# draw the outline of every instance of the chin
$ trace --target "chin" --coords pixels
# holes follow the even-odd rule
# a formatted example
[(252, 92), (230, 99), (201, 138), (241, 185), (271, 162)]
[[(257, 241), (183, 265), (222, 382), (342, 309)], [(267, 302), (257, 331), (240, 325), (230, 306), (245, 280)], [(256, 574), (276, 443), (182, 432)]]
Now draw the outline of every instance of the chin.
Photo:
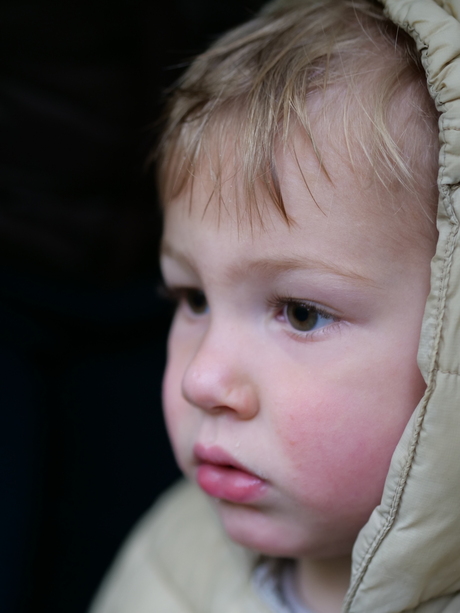
[(258, 553), (273, 557), (285, 557), (294, 558), (308, 555), (308, 551), (314, 549), (305, 542), (305, 535), (300, 535), (289, 526), (285, 525), (256, 508), (242, 505), (238, 505), (220, 500), (217, 505), (219, 515), (224, 529), (231, 540)]
[(259, 553), (272, 557), (300, 559), (298, 558), (325, 559), (350, 555), (356, 537), (359, 530), (344, 534), (334, 534), (332, 530), (324, 531), (324, 526), (315, 525), (309, 526), (303, 525), (296, 525), (294, 521), (272, 516), (258, 508), (219, 501), (217, 507), (224, 530), (232, 541)]

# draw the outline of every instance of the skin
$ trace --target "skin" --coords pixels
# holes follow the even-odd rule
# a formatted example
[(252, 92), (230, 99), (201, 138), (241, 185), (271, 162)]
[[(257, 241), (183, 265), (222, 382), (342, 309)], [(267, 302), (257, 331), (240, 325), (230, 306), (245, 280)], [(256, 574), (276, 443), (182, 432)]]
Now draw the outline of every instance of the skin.
[[(213, 500), (225, 530), (234, 541), (268, 555), (296, 558), (299, 596), (317, 613), (337, 613), (349, 582), (351, 548), (357, 535), (380, 500), (392, 453), (426, 386), (415, 361), (424, 306), (429, 289), (429, 267), (434, 242), (415, 231), (403, 207), (406, 194), (390, 194), (382, 185), (364, 180), (351, 171), (345, 152), (338, 146), (325, 152), (330, 181), (322, 172), (308, 144), (298, 137), (277, 160), (283, 198), (292, 223), (288, 226), (265, 197), (264, 227), (237, 221), (237, 208), (246, 206), (239, 190), (238, 172), (231, 168), (224, 178), (220, 206), (214, 192), (210, 169), (203, 165), (191, 191), (186, 191), (166, 206), (162, 264), (165, 281), (180, 297), (169, 340), (167, 367), (164, 382), (164, 409), (170, 437), (179, 466), (190, 479), (196, 479), (198, 463), (192, 449), (197, 442), (207, 447), (217, 445), (266, 482), (265, 494), (249, 505)], [(298, 322), (285, 304), (305, 301), (324, 312), (319, 318), (309, 306), (316, 326), (307, 332), (296, 330)], [(204, 308), (196, 309), (196, 289), (206, 296)]]

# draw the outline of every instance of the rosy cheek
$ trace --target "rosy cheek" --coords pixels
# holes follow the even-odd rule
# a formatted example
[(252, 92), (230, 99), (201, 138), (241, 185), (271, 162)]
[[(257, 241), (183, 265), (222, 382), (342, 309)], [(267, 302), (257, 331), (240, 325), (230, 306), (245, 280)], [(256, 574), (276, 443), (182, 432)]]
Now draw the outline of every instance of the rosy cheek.
[(287, 473), (291, 475), (295, 491), (299, 491), (299, 499), (320, 509), (326, 508), (340, 497), (343, 504), (355, 504), (356, 500), (363, 497), (363, 491), (371, 507), (378, 503), (391, 456), (400, 433), (387, 432), (381, 439), (380, 431), (375, 419), (369, 419), (354, 402), (342, 395), (329, 393), (325, 402), (318, 398), (310, 397), (308, 402), (291, 408), (277, 424), (276, 431), (285, 456), (290, 465)]
[(184, 343), (181, 336), (178, 332), (178, 321), (174, 320), (170, 333), (168, 341), (166, 368), (163, 379), (163, 387), (162, 392), (164, 413), (170, 436), (174, 435), (175, 427), (180, 418), (180, 414), (183, 410), (184, 400), (181, 393), (182, 385), (182, 381), (187, 364), (187, 347)]
[(174, 360), (169, 359), (163, 380), (163, 390), (162, 394), (163, 400), (163, 408), (166, 425), (170, 441), (177, 461), (180, 467), (184, 470), (184, 456), (186, 452), (186, 441), (183, 440), (186, 429), (186, 415), (185, 408), (186, 404), (180, 392), (182, 379), (181, 370)]
[(177, 390), (175, 393), (176, 378), (174, 375), (174, 371), (169, 362), (164, 374), (162, 390), (163, 410), (169, 433), (171, 435), (170, 426), (174, 423), (175, 419), (174, 419), (177, 408), (177, 399), (174, 397), (177, 396)]

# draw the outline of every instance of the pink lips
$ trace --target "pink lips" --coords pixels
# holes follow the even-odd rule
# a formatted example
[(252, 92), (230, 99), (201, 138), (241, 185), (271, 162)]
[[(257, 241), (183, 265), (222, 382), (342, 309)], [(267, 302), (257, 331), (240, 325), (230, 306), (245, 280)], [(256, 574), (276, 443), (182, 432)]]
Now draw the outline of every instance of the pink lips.
[(267, 485), (264, 480), (250, 472), (222, 449), (216, 446), (206, 448), (200, 444), (195, 444), (194, 453), (198, 463), (196, 478), (199, 486), (209, 495), (213, 497), (235, 503), (243, 504), (253, 502), (262, 497), (265, 492)]

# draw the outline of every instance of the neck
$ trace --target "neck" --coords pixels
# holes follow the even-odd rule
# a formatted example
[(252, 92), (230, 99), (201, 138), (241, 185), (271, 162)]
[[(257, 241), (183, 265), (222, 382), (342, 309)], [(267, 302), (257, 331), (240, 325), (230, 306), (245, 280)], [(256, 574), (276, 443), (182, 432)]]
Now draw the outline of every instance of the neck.
[(315, 613), (340, 613), (345, 595), (349, 586), (351, 571), (351, 556), (320, 560), (303, 559), (298, 560), (296, 575), (296, 587), (300, 598), (309, 609)]

